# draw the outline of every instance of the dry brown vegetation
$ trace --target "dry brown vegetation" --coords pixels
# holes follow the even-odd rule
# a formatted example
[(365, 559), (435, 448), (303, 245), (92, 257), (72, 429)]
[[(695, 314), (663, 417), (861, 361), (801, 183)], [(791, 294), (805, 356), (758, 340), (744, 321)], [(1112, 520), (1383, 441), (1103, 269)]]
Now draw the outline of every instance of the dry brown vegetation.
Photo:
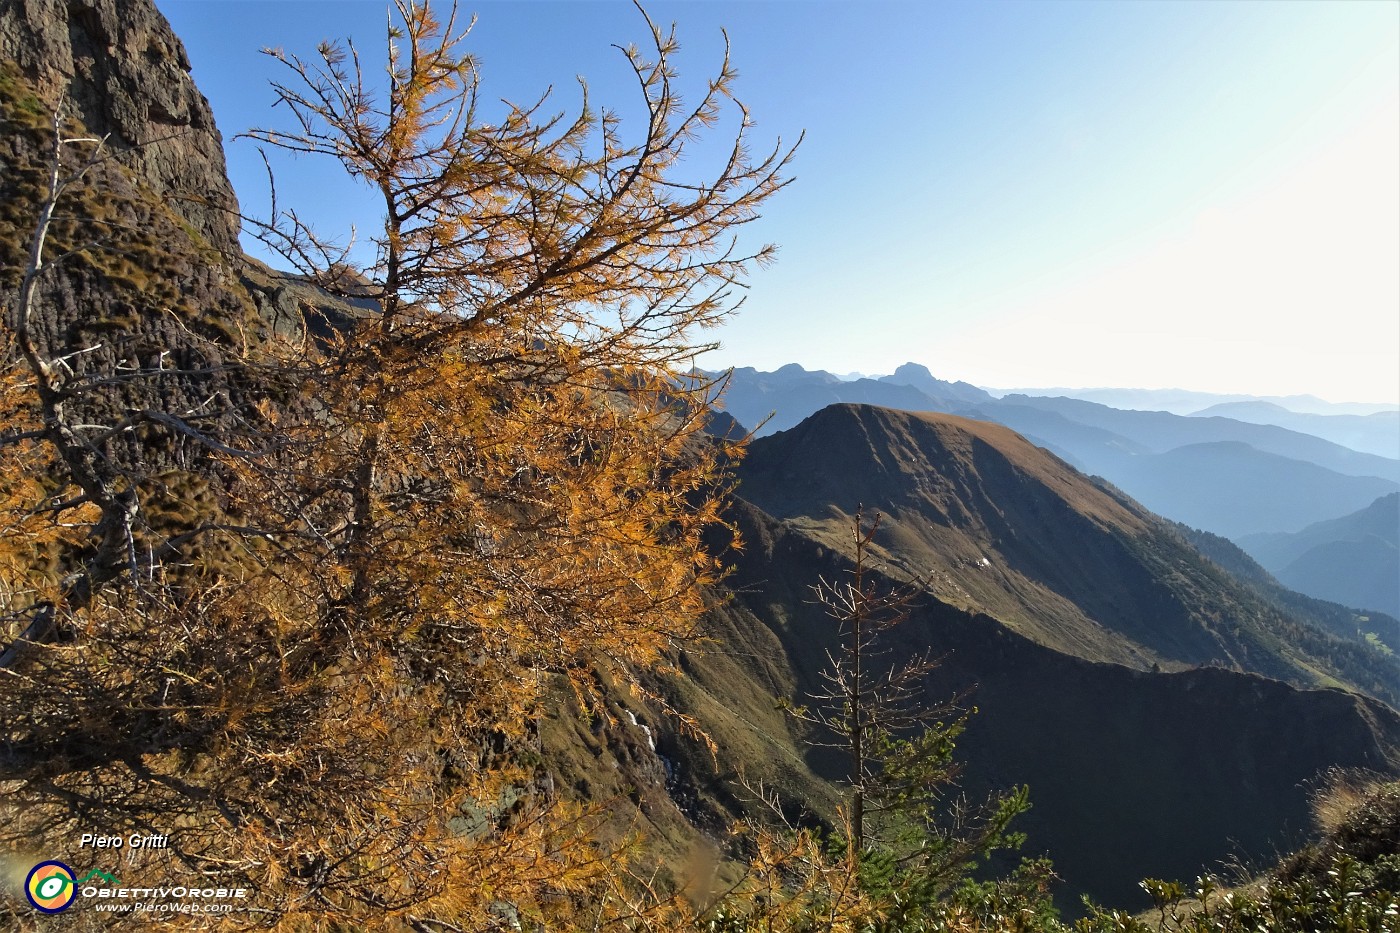
[[(275, 209), (262, 234), (314, 282), (333, 293), (349, 282), (380, 311), (315, 343), (265, 334), (220, 366), (257, 386), (236, 409), (238, 440), (163, 411), (128, 412), (94, 424), (73, 403), (110, 393), (113, 379), (181, 378), (165, 357), (128, 375), (68, 366), (73, 347), (40, 323), (48, 312), (41, 285), (105, 254), (102, 236), (73, 228), (56, 254), (49, 237), (88, 171), (106, 162), (103, 144), (54, 121), (30, 220), (31, 246), (6, 326), (3, 587), (13, 649), (4, 656), (4, 839), (26, 851), (67, 832), (166, 832), (170, 850), (134, 856), (126, 871), (186, 872), (259, 892), (246, 923), (487, 926), (520, 916), (556, 929), (574, 915), (605, 926), (641, 911), (669, 912), (668, 896), (629, 876), (626, 841), (603, 842), (594, 834), (607, 805), (572, 806), (547, 794), (531, 761), (539, 705), (552, 681), (571, 682), (583, 713), (602, 713), (593, 671), (627, 683), (693, 637), (703, 588), (721, 573), (700, 538), (719, 518), (725, 449), (699, 435), (710, 386), (682, 378), (698, 330), (729, 314), (743, 273), (772, 250), (738, 251), (731, 237), (782, 184), (787, 149), (750, 159), (742, 113), (731, 151), (708, 176), (681, 173), (682, 151), (720, 121), (734, 75), (726, 60), (696, 104), (684, 108), (673, 81), (674, 36), (652, 27), (650, 54), (625, 52), (647, 115), (634, 134), (607, 110), (551, 117), (539, 102), (488, 128), (476, 116), (477, 75), (456, 16), (401, 2), (391, 34), (388, 85), (374, 86), (345, 48), (326, 44), (312, 62), (286, 57), (290, 79), (277, 89), (298, 124), (291, 132), (255, 132), (266, 143), (333, 158), (384, 195), (385, 224), (371, 265), (353, 270), (290, 211)], [(189, 439), (205, 448), (203, 498), (171, 492), (170, 475), (112, 447), (136, 429), (150, 451)], [(55, 555), (62, 571), (43, 574), (36, 555)], [(194, 559), (195, 542), (218, 559)]]

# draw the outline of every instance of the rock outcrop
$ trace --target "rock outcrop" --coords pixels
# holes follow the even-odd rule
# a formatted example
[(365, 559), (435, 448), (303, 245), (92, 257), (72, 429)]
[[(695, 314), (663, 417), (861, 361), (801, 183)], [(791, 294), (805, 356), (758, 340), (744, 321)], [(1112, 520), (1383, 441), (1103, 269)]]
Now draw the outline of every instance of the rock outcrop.
[(0, 59), (12, 61), (48, 111), (65, 101), (91, 133), (109, 136), (108, 145), (118, 159), (192, 227), (208, 245), (229, 257), (238, 254), (238, 204), (227, 177), (222, 142), (210, 109), (189, 75), (190, 65), (184, 47), (151, 0), (5, 0), (0, 6)]
[[(183, 47), (151, 0), (24, 0), (0, 4), (0, 288), (12, 295), (21, 278), (52, 163), (54, 114), (64, 115), (64, 136), (106, 137), (101, 160), (65, 190), (55, 213), (45, 257), (71, 254), (39, 278), (29, 322), (40, 351), (49, 359), (64, 358), (71, 373), (69, 408), (84, 424), (115, 425), (142, 409), (180, 419), (205, 434), (234, 439), (250, 400), (263, 392), (240, 363), (269, 327), (243, 280), (236, 200), (226, 174), (222, 143), (207, 102), (193, 85)], [(148, 430), (113, 432), (104, 444), (106, 456), (146, 476), (165, 470), (201, 469), (209, 450), (188, 432), (166, 432), (162, 438)], [(93, 147), (73, 145), (65, 154), (64, 175), (69, 177)]]

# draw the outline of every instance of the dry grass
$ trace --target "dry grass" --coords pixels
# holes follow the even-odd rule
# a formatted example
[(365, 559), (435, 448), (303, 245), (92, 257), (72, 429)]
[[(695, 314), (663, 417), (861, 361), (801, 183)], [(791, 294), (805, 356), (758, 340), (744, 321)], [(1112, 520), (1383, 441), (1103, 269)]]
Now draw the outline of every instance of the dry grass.
[(1370, 771), (1334, 768), (1329, 770), (1322, 778), (1310, 801), (1310, 805), (1316, 827), (1324, 836), (1334, 835), (1347, 820), (1386, 780), (1383, 776)]

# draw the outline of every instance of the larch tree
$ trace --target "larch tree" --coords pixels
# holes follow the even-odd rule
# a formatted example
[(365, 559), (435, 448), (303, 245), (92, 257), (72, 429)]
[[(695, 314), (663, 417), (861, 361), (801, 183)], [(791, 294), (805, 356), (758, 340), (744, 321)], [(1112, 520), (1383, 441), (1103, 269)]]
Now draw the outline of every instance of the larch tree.
[(956, 792), (955, 744), (969, 718), (960, 695), (938, 703), (928, 700), (926, 679), (938, 666), (926, 653), (901, 654), (892, 636), (909, 620), (923, 591), (917, 580), (895, 585), (884, 579), (871, 558), (880, 522), (857, 509), (848, 534), (850, 564), (837, 579), (820, 578), (812, 588), (815, 602), (838, 627), (832, 648), (805, 705), (789, 706), (789, 712), (811, 729), (807, 741), (844, 765), (844, 794), (830, 830), (791, 817), (779, 798), (761, 786), (752, 788), (771, 815), (753, 819), (742, 828), (748, 854), (738, 879), (696, 907), (688, 918), (693, 927), (711, 933), (913, 933), (918, 931), (1061, 930), (1047, 892), (1053, 876), (1048, 861), (1027, 859), (1009, 875), (979, 882), (978, 862), (996, 850), (1017, 848), (1022, 840), (1009, 824), (1030, 805), (1024, 786), (973, 805)]
[[(840, 813), (841, 871), (808, 872), (827, 878), (827, 897), (813, 899), (819, 914), (848, 910), (865, 917), (860, 928), (875, 931), (924, 928), (940, 912), (964, 909), (949, 894), (970, 878), (979, 861), (997, 849), (1018, 848), (1024, 838), (1008, 829), (1013, 819), (1030, 807), (1025, 786), (972, 806), (953, 791), (960, 768), (953, 753), (970, 714), (958, 708), (965, 696), (931, 703), (926, 682), (939, 663), (926, 654), (896, 660), (891, 634), (908, 620), (921, 592), (917, 582), (885, 585), (871, 564), (871, 552), (880, 523), (878, 512), (869, 522), (859, 509), (850, 526), (851, 565), (844, 580), (820, 580), (813, 588), (815, 600), (839, 626), (838, 641), (807, 704), (793, 709), (795, 716), (815, 728), (810, 744), (833, 750), (846, 765), (846, 794)], [(1013, 884), (979, 893), (981, 898), (1017, 896), (1040, 885), (1049, 867), (1030, 862)]]
[[(782, 186), (791, 148), (749, 155), (750, 119), (739, 106), (733, 144), (706, 178), (682, 173), (681, 158), (722, 119), (735, 77), (727, 59), (689, 107), (675, 86), (675, 37), (649, 22), (649, 51), (622, 50), (646, 108), (637, 130), (586, 102), (571, 119), (547, 113), (545, 98), (488, 126), (477, 116), (478, 72), (455, 14), (397, 0), (384, 81), (362, 71), (353, 47), (324, 43), (311, 61), (277, 52), (290, 77), (276, 89), (295, 126), (250, 133), (265, 144), (333, 160), (382, 196), (383, 222), (372, 261), (359, 267), (276, 203), (260, 235), (324, 290), (374, 302), (374, 308), (300, 342), (271, 337), (248, 345), (236, 368), (264, 397), (241, 412), (239, 443), (201, 432), (218, 500), (147, 561), (105, 575), (90, 600), (50, 601), (64, 639), (20, 638), (27, 658), (7, 672), (5, 832), (13, 843), (79, 825), (86, 831), (160, 830), (182, 868), (261, 892), (253, 922), (403, 922), (417, 929), (478, 928), (514, 915), (563, 926), (579, 901), (614, 889), (615, 863), (591, 836), (598, 814), (542, 800), (521, 749), (548, 681), (569, 681), (587, 704), (596, 668), (625, 683), (695, 635), (704, 586), (723, 572), (700, 538), (720, 517), (726, 447), (701, 433), (714, 386), (687, 376), (699, 332), (733, 311), (745, 272), (773, 255), (770, 246), (743, 252), (735, 235)], [(40, 369), (21, 351), (6, 390), (13, 428), (6, 455), (53, 472), (59, 489), (83, 484), (55, 438), (32, 425), (46, 418)], [(48, 521), (70, 546), (111, 523), (100, 501), (61, 501), (44, 484), (7, 486), (6, 510), (26, 529)], [(16, 751), (57, 736), (84, 754), (48, 761)], [(218, 560), (191, 561), (177, 546), (195, 537), (214, 545)], [(125, 473), (112, 488), (138, 502), (149, 477)]]
[[(477, 69), (453, 14), (442, 24), (427, 6), (398, 2), (400, 25), (391, 30), (387, 88), (373, 87), (352, 49), (326, 44), (312, 63), (274, 51), (293, 76), (277, 93), (297, 120), (291, 131), (254, 130), (253, 138), (291, 151), (333, 158), (383, 197), (383, 225), (372, 264), (359, 269), (318, 240), (294, 212), (274, 213), (261, 235), (304, 273), (331, 290), (346, 283), (381, 309), (316, 349), (306, 386), (325, 411), (288, 428), (292, 464), (313, 449), (335, 487), (298, 492), (274, 471), (274, 485), (300, 497), (277, 516), (296, 525), (319, 509), (325, 513), (311, 522), (327, 552), (316, 560), (343, 569), (345, 586), (336, 600), (348, 615), (372, 615), (382, 624), (401, 611), (418, 621), (437, 610), (456, 625), (489, 613), (508, 629), (512, 655), (552, 664), (601, 650), (623, 661), (650, 661), (698, 612), (697, 587), (717, 569), (699, 545), (699, 530), (716, 519), (716, 448), (696, 442), (713, 386), (686, 377), (697, 330), (715, 324), (733, 309), (732, 292), (750, 266), (772, 256), (771, 247), (740, 253), (734, 234), (781, 185), (789, 152), (777, 149), (757, 162), (747, 156), (748, 117), (742, 111), (734, 145), (712, 179), (675, 178), (687, 147), (718, 120), (734, 76), (727, 60), (698, 103), (686, 109), (673, 85), (675, 38), (651, 27), (655, 56), (624, 50), (646, 106), (645, 128), (629, 142), (615, 113), (584, 107), (573, 120), (543, 114), (544, 101), (510, 111), (498, 126), (482, 125), (477, 116)], [(454, 547), (426, 547), (422, 536), (453, 541)]]

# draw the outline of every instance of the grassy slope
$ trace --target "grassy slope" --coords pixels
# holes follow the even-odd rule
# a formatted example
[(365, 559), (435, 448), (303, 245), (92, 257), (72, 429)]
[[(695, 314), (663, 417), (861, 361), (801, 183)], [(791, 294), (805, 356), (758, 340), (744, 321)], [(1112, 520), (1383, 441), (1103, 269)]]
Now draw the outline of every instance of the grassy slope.
[[(1332, 764), (1388, 769), (1400, 765), (1400, 716), (1382, 704), (1340, 691), (1301, 691), (1262, 677), (1212, 668), (1158, 675), (1070, 656), (1015, 633), (987, 615), (968, 612), (929, 596), (893, 644), (896, 658), (924, 650), (945, 661), (927, 687), (934, 700), (969, 691), (965, 705), (978, 707), (958, 754), (967, 767), (961, 788), (973, 798), (1020, 783), (1030, 784), (1035, 808), (1023, 821), (1031, 836), (1029, 852), (1049, 851), (1066, 882), (1060, 899), (1072, 907), (1081, 892), (1118, 905), (1134, 903), (1142, 876), (1190, 876), (1206, 865), (1237, 855), (1259, 859), (1293, 843), (1306, 820), (1306, 795), (1299, 785)], [(746, 509), (743, 528), (750, 544), (733, 582), (739, 604), (769, 621), (782, 642), (799, 691), (810, 688), (833, 636), (831, 625), (805, 597), (804, 585), (843, 571), (844, 559), (832, 548), (786, 523), (777, 525), (756, 510)], [(838, 763), (810, 754), (814, 769), (835, 776)]]
[(860, 504), (885, 516), (879, 543), (893, 574), (924, 578), (939, 600), (963, 609), (985, 613), (1040, 644), (1089, 660), (1168, 670), (1210, 664), (1256, 672), (1304, 686), (1349, 685), (1396, 703), (1400, 668), (1391, 657), (1307, 624), (1266, 600), (1199, 553), (1173, 529), (1110, 486), (1090, 481), (1056, 458), (1003, 427), (944, 415), (913, 414), (855, 406), (832, 406), (794, 430), (755, 442), (741, 470), (741, 494), (826, 547), (839, 547)]
[[(1141, 877), (1190, 877), (1229, 858), (1259, 863), (1299, 842), (1308, 821), (1307, 781), (1334, 764), (1387, 771), (1400, 766), (1400, 716), (1382, 704), (1338, 690), (1301, 691), (1260, 676), (1212, 668), (1160, 674), (1071, 656), (1013, 631), (988, 614), (969, 611), (930, 594), (892, 643), (897, 657), (925, 650), (945, 660), (927, 687), (934, 701), (966, 692), (965, 706), (978, 708), (958, 752), (966, 767), (959, 789), (973, 799), (1023, 782), (1031, 785), (1034, 808), (1021, 823), (1032, 835), (1026, 852), (1051, 854), (1065, 882), (1058, 895), (1069, 910), (1084, 892), (1107, 904), (1141, 907)], [(657, 860), (676, 866), (720, 836), (733, 816), (753, 807), (738, 775), (777, 791), (792, 814), (830, 821), (836, 798), (840, 762), (807, 749), (775, 701), (810, 690), (834, 637), (833, 624), (810, 601), (809, 584), (842, 573), (847, 561), (834, 543), (740, 501), (732, 510), (746, 543), (729, 584), (733, 600), (712, 612), (713, 643), (678, 657), (680, 676), (657, 678), (656, 691), (698, 717), (719, 747), (716, 756), (679, 732), (654, 704), (619, 698), (657, 732), (657, 750), (674, 764), (670, 783), (620, 710), (611, 725), (582, 730), (576, 717), (559, 716), (542, 729), (554, 756), (568, 759), (591, 799), (617, 798), (622, 821), (639, 820), (658, 830)]]

